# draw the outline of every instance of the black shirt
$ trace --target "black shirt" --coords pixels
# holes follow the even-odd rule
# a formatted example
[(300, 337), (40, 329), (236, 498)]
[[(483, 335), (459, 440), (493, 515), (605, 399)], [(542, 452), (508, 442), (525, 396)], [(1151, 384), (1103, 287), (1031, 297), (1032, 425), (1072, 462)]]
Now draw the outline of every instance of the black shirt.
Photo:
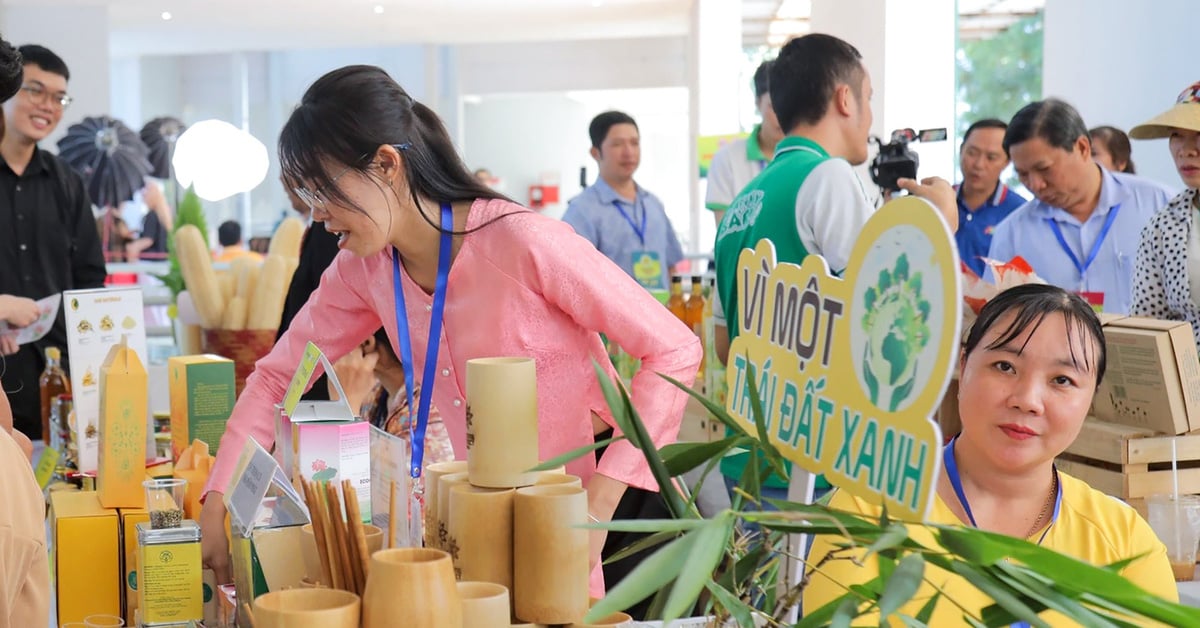
[(168, 251), (167, 244), (168, 233), (154, 210), (149, 210), (144, 217), (140, 237), (152, 239), (152, 244), (141, 252), (139, 256), (141, 260), (166, 260)]
[[(0, 293), (38, 299), (67, 290), (103, 287), (106, 275), (105, 264), (89, 198), (80, 176), (55, 156), (36, 148), (30, 162), (19, 177), (0, 156)], [(40, 401), (38, 379), (44, 366), (44, 348), (50, 346), (60, 347), (66, 365), (66, 333), (62, 309), (50, 331), (41, 341), (22, 345), (18, 353), (6, 357), (0, 378), (13, 409), (15, 426), (31, 438), (40, 438)]]

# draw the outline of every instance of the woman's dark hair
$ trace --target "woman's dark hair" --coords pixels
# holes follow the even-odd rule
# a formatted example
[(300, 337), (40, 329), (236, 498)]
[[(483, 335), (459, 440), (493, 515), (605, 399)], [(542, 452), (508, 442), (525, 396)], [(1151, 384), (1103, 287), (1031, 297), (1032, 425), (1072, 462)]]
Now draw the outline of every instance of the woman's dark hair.
[(784, 46), (772, 64), (769, 73), (770, 92), (773, 108), (785, 133), (789, 133), (799, 124), (817, 124), (824, 118), (839, 84), (847, 84), (856, 98), (861, 99), (862, 84), (864, 73), (861, 54), (854, 46), (834, 36), (815, 33), (793, 39)]
[(387, 144), (400, 148), (411, 200), (426, 221), (440, 230), (439, 226), (421, 207), (419, 199), (423, 197), (438, 202), (472, 201), (479, 198), (511, 200), (479, 182), (461, 160), (443, 123), (432, 110), (412, 98), (381, 68), (365, 65), (353, 65), (330, 71), (311, 85), (281, 131), (279, 143), (279, 153), (284, 180), (292, 187), (306, 181), (326, 199), (362, 212), (332, 181), (339, 171), (327, 172), (323, 159), (365, 173), (380, 146)]
[(1112, 126), (1104, 125), (1090, 129), (1089, 135), (1093, 143), (1103, 143), (1115, 163), (1124, 162), (1124, 167), (1119, 171), (1131, 174), (1136, 174), (1134, 163), (1131, 158), (1132, 149), (1129, 137), (1124, 131)]
[[(1100, 321), (1091, 306), (1080, 297), (1056, 286), (1041, 284), (1026, 284), (1007, 289), (986, 303), (972, 327), (963, 346), (964, 361), (980, 343), (986, 333), (1002, 318), (1011, 312), (1016, 312), (1015, 316), (994, 342), (985, 348), (990, 349), (999, 348), (1036, 329), (1050, 314), (1059, 313), (1065, 318), (1068, 343), (1074, 363), (1085, 370), (1094, 369), (1097, 389), (1106, 370), (1106, 345)], [(1073, 339), (1074, 333), (1086, 333), (1096, 342), (1097, 354), (1093, 356), (1088, 355), (1091, 342), (1080, 342), (1084, 355), (1076, 357)]]
[(1006, 153), (1010, 152), (1011, 146), (1022, 143), (1036, 137), (1040, 138), (1050, 146), (1070, 152), (1074, 150), (1075, 144), (1080, 137), (1088, 137), (1087, 127), (1077, 110), (1071, 105), (1062, 100), (1051, 98), (1028, 104), (1018, 111), (1010, 122), (1003, 141), (1003, 147)]

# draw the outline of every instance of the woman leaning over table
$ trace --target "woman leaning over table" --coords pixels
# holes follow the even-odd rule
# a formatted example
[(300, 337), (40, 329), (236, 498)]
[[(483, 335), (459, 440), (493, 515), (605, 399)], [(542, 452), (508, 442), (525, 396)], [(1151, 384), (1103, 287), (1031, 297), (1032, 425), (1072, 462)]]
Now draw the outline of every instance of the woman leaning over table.
[[(595, 360), (614, 378), (600, 332), (643, 361), (630, 393), (656, 445), (674, 441), (687, 396), (655, 373), (691, 382), (700, 362), (699, 340), (636, 282), (560, 221), (532, 212), (479, 183), (462, 163), (441, 120), (378, 67), (348, 66), (324, 75), (309, 88), (281, 132), (279, 147), (283, 173), (328, 231), (338, 234), (340, 253), (322, 277), (320, 285), (269, 355), (259, 361), (232, 413), (208, 485), (201, 519), (204, 562), (228, 578), (228, 550), (222, 527), (226, 510), (221, 500), (247, 437), (268, 446), (273, 440), (272, 405), (280, 400), (309, 340), (336, 360), (383, 326), (395, 349), (405, 333), (411, 339), (411, 359), (398, 350), (419, 387), (430, 390), (459, 457), (466, 455), (465, 394), (466, 361), (479, 357), (528, 356), (536, 359), (540, 453), (544, 460), (584, 445), (614, 426), (592, 366)], [(638, 517), (662, 502), (643, 455), (627, 441), (612, 443), (598, 461), (587, 455), (568, 465), (568, 471), (583, 477), (591, 517), (601, 520)], [(599, 565), (604, 532), (591, 531), (592, 594), (604, 593)], [(422, 394), (418, 418), (430, 404)]]
[(1131, 311), (1132, 315), (1191, 322), (1198, 346), (1200, 341), (1200, 231), (1197, 227), (1197, 213), (1200, 207), (1200, 82), (1191, 85), (1181, 93), (1173, 107), (1145, 123), (1132, 128), (1129, 135), (1136, 139), (1170, 138), (1168, 145), (1178, 173), (1186, 188), (1155, 215), (1143, 230), (1137, 258)]
[[(1142, 589), (1175, 601), (1178, 594), (1164, 546), (1133, 508), (1056, 469), (1053, 460), (1075, 441), (1105, 370), (1106, 353), (1100, 323), (1090, 306), (1079, 297), (1054, 286), (1037, 284), (1014, 287), (996, 296), (982, 310), (965, 341), (960, 359), (959, 407), (963, 424), (962, 433), (943, 449), (943, 472), (939, 478), (930, 523), (969, 526), (1024, 539), (1097, 566), (1135, 558), (1119, 572)], [(994, 601), (961, 577), (929, 565), (920, 591), (900, 612), (914, 617), (934, 593), (933, 582), (944, 592), (929, 626), (961, 625), (964, 611), (976, 616)], [(813, 576), (804, 594), (804, 609), (815, 610), (844, 594), (850, 585), (866, 583), (879, 575), (878, 563), (868, 558), (860, 568), (850, 560), (828, 560)], [(877, 518), (881, 508), (840, 490), (832, 497), (831, 508)], [(816, 566), (842, 539), (821, 535), (816, 538), (807, 563)], [(928, 546), (937, 547), (931, 529), (912, 525), (912, 538)], [(1049, 623), (1063, 623), (1064, 617), (1043, 613)]]

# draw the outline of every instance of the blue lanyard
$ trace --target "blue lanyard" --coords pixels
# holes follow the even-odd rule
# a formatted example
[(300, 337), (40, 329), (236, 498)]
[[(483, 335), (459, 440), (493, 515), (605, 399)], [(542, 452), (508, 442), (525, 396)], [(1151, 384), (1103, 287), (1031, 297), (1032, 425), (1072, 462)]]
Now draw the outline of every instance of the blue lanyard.
[(635, 192), (634, 213), (637, 214), (638, 207), (642, 208), (641, 217), (641, 227), (639, 228), (632, 218), (623, 208), (620, 201), (615, 199), (612, 201), (614, 205), (634, 231), (642, 245), (645, 246), (645, 236), (647, 221), (647, 212), (640, 196)]
[(1081, 282), (1085, 277), (1088, 269), (1096, 259), (1120, 209), (1120, 203), (1111, 209), (1092, 248), (1086, 260), (1082, 264), (1066, 241), (1059, 225), (1053, 218), (1046, 218), (1060, 246), (1067, 254), (1080, 274)]
[[(956, 455), (954, 450), (958, 437), (956, 437), (943, 449), (943, 464), (947, 477), (951, 483), (956, 495), (966, 514), (972, 526), (978, 528), (977, 524), (963, 488), (956, 461)], [(1062, 500), (1062, 487), (1061, 482), (1056, 482), (1057, 488), (1053, 512), (1049, 523), (1036, 543), (1040, 545), (1059, 516)], [(1056, 467), (1053, 473), (1058, 474)]]
[(441, 206), (441, 231), (437, 273), (423, 377), (416, 422), (412, 421), (414, 383), (413, 378), (414, 362), (401, 276), (399, 250), (393, 249), (394, 290), (398, 339), (401, 361), (404, 372), (411, 430), (411, 477), (415, 479), (421, 477), (424, 448), (424, 442), (436, 374), (437, 362), (450, 263), (452, 242), (453, 216), (450, 205), (444, 202)]

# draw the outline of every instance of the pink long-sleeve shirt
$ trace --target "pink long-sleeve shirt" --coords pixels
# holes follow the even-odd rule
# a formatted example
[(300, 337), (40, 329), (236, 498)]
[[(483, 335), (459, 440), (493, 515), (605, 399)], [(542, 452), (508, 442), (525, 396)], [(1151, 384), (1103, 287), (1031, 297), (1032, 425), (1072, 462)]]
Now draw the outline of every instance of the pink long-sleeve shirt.
[[(561, 221), (547, 218), (508, 201), (479, 199), (472, 204), (466, 227), (469, 231), (507, 214), (465, 237), (449, 276), (433, 402), (440, 411), (458, 458), (466, 457), (465, 393), (466, 360), (483, 357), (524, 356), (535, 358), (538, 388), (539, 452), (544, 461), (593, 441), (592, 412), (610, 425), (614, 424), (593, 369), (593, 359), (613, 378), (616, 377), (598, 333), (602, 333), (643, 363), (631, 384), (631, 399), (658, 447), (676, 440), (687, 394), (655, 374), (659, 372), (686, 383), (693, 381), (702, 355), (698, 338), (634, 280)], [(339, 254), (304, 307), (271, 352), (259, 361), (231, 415), (206, 490), (225, 491), (247, 436), (268, 447), (273, 442), (273, 405), (281, 401), (309, 340), (332, 359), (342, 356), (383, 325), (392, 341), (397, 338), (391, 248), (365, 259), (346, 252)], [(658, 491), (642, 453), (625, 440), (610, 445), (597, 465), (594, 456), (580, 457), (567, 466), (586, 483), (595, 471), (634, 487)], [(401, 271), (417, 378), (423, 376), (433, 298)]]

